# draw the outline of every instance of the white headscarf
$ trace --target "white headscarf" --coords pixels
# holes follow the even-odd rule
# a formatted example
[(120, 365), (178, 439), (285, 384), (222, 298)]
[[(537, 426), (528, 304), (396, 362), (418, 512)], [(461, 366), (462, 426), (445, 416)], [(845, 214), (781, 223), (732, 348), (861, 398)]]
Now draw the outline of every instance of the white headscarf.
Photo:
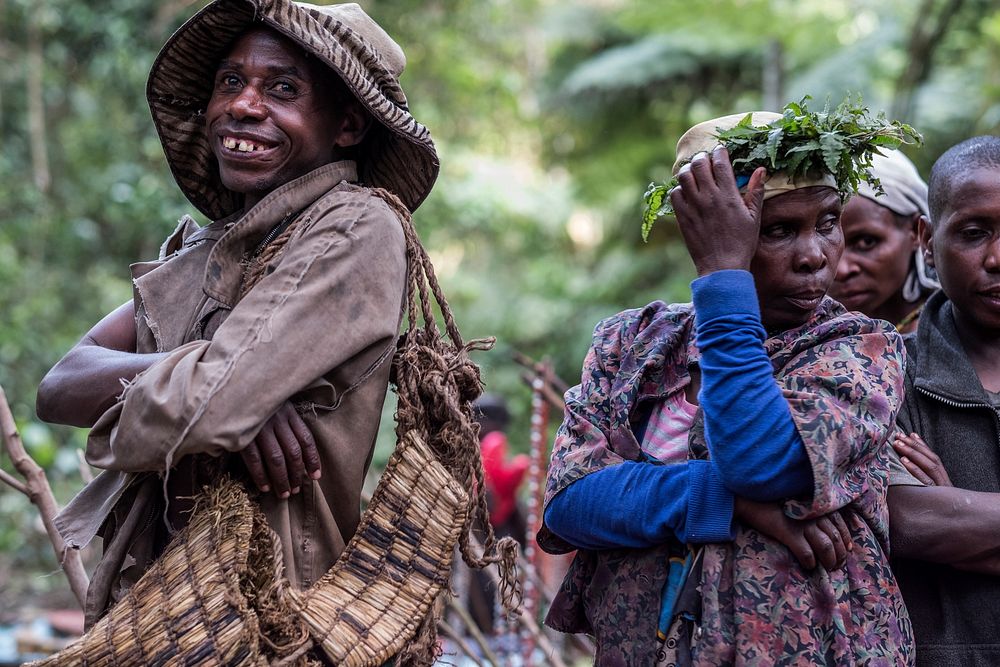
[(858, 194), (879, 204), (902, 216), (908, 217), (918, 213), (930, 217), (927, 203), (928, 187), (919, 174), (914, 164), (899, 150), (891, 150), (886, 155), (874, 154), (872, 172), (881, 182), (884, 194), (879, 196), (867, 182), (860, 183)]

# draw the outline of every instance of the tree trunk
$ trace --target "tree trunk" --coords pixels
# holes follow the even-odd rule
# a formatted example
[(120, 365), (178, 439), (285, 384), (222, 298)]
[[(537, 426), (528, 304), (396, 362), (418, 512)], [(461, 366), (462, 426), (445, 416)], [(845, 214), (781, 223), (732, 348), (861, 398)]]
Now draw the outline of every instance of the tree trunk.
[(27, 66), (28, 120), (33, 181), (36, 187), (43, 193), (48, 193), (51, 183), (51, 178), (47, 153), (46, 127), (43, 88), (44, 63), (41, 32), (35, 20), (29, 18), (27, 35), (28, 43)]
[(890, 114), (892, 118), (913, 122), (914, 100), (918, 88), (929, 79), (933, 66), (934, 55), (954, 17), (963, 5), (964, 0), (945, 0), (938, 8), (936, 0), (923, 0), (916, 13), (906, 48), (906, 65), (897, 80)]
[(782, 45), (777, 39), (769, 41), (766, 46), (763, 61), (762, 81), (763, 85), (762, 97), (764, 110), (780, 112), (784, 104), (784, 57)]

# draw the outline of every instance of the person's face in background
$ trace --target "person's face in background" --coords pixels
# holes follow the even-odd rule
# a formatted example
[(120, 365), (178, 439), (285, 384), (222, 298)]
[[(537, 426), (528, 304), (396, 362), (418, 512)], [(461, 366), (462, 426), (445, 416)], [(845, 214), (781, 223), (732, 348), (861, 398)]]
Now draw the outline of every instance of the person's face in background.
[(829, 293), (848, 309), (895, 322), (906, 314), (913, 307), (902, 298), (902, 288), (910, 270), (913, 254), (918, 244), (916, 226), (917, 216), (907, 219), (902, 218), (889, 209), (863, 196), (855, 196), (845, 205), (841, 219), (845, 240), (845, 249), (837, 268), (836, 279)]

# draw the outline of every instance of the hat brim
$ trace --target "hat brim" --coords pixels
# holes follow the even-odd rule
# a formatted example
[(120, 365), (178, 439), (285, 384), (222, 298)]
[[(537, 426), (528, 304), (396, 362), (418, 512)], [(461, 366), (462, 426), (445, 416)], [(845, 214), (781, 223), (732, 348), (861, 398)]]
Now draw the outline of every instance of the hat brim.
[(172, 173), (181, 190), (199, 210), (211, 219), (221, 219), (239, 210), (243, 198), (222, 185), (216, 160), (206, 134), (204, 111), (211, 96), (217, 64), (236, 38), (254, 24), (263, 24), (285, 35), (336, 73), (377, 122), (366, 137), (360, 175), (361, 183), (393, 191), (412, 212), (426, 199), (439, 173), (439, 160), (428, 129), (416, 121), (407, 108), (406, 99), (395, 76), (383, 64), (377, 54), (357, 31), (316, 7), (305, 6), (286, 0), (215, 0), (190, 19), (169, 38), (152, 65), (146, 91), (152, 117)]

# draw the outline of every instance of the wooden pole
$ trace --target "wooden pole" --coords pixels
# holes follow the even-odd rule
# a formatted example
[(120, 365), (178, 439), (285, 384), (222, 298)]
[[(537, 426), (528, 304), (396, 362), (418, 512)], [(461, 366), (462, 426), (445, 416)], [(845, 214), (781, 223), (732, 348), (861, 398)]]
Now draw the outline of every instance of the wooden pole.
[(44, 471), (27, 453), (24, 448), (2, 386), (0, 386), (0, 427), (4, 446), (11, 458), (13, 466), (24, 479), (24, 483), (19, 482), (7, 473), (0, 475), (0, 480), (28, 497), (31, 502), (38, 508), (43, 524), (72, 590), (81, 607), (85, 607), (86, 595), (89, 584), (89, 579), (83, 566), (80, 552), (76, 549), (68, 549), (54, 524), (54, 519), (59, 510)]
[[(553, 387), (549, 385), (545, 385), (542, 390), (543, 395), (549, 403), (551, 407), (560, 412), (564, 411), (565, 407), (565, 403), (561, 395), (557, 393)], [(535, 375), (526, 372), (521, 374), (522, 381), (530, 387), (533, 387)]]
[[(541, 369), (534, 377), (532, 383), (532, 406), (530, 444), (530, 464), (528, 478), (527, 533), (525, 537), (525, 561), (530, 568), (537, 571), (540, 554), (535, 536), (541, 525), (541, 509), (544, 492), (545, 477), (548, 466), (547, 432), (548, 428), (549, 404), (544, 395), (544, 390), (548, 385), (548, 365), (543, 362)], [(524, 613), (534, 619), (538, 618), (542, 593), (531, 577), (525, 577), (523, 582), (524, 590)], [(529, 632), (523, 635), (523, 656), (525, 664), (530, 664), (536, 644)]]
[(479, 667), (483, 667), (483, 663), (475, 654), (472, 649), (459, 632), (453, 628), (443, 620), (438, 620), (437, 625), (438, 629), (453, 640), (461, 651), (472, 660)]
[(543, 374), (547, 373), (550, 386), (559, 394), (563, 394), (569, 389), (569, 385), (563, 380), (555, 374), (550, 364), (546, 362), (538, 362), (526, 355), (518, 351), (514, 351), (513, 356), (513, 360), (519, 365), (531, 371), (533, 375)]
[(471, 616), (467, 609), (453, 598), (449, 598), (449, 605), (458, 615), (461, 619), (469, 632), (480, 648), (485, 658), (498, 667), (502, 664), (499, 659), (489, 646), (487, 641), (480, 631), (475, 621)]

